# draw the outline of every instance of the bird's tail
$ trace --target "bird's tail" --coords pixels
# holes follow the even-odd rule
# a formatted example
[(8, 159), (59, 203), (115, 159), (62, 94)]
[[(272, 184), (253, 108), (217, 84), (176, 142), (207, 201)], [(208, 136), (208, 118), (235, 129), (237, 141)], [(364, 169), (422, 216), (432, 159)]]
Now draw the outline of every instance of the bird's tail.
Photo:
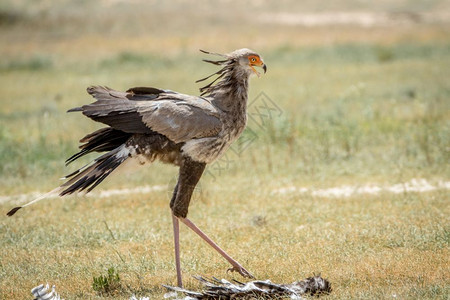
[(132, 148), (126, 146), (126, 141), (129, 137), (129, 134), (119, 132), (115, 139), (111, 139), (112, 134), (114, 137), (112, 129), (108, 129), (100, 130), (88, 135), (81, 140), (86, 143), (79, 148), (83, 149), (65, 162), (69, 163), (78, 158), (92, 151), (109, 151), (95, 159), (95, 160), (74, 172), (62, 178), (68, 180), (57, 188), (48, 193), (43, 195), (24, 205), (14, 208), (7, 213), (8, 217), (14, 215), (19, 209), (32, 204), (50, 196), (56, 195), (63, 196), (81, 192), (88, 193), (98, 185), (121, 164), (130, 156)]

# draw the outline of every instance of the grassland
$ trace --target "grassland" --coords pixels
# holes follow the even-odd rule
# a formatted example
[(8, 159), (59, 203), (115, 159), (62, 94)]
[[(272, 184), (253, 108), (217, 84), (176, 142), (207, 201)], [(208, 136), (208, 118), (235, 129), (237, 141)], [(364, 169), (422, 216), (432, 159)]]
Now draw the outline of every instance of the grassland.
[[(261, 125), (251, 120), (242, 140), (227, 157), (210, 167), (191, 206), (190, 216), (260, 279), (270, 279), (275, 282), (291, 282), (320, 272), (331, 281), (334, 289), (327, 299), (448, 299), (450, 292), (449, 232), (450, 216), (448, 189), (424, 193), (382, 194), (329, 198), (296, 193), (276, 194), (273, 190), (290, 186), (313, 189), (345, 185), (394, 184), (422, 177), (433, 184), (449, 180), (450, 34), (445, 23), (418, 23), (389, 27), (382, 24), (368, 28), (353, 26), (313, 27), (309, 28), (257, 22), (259, 14), (281, 11), (317, 11), (313, 1), (304, 2), (305, 8), (297, 7), (294, 1), (275, 4), (245, 6), (226, 2), (204, 5), (200, 10), (181, 0), (174, 5), (163, 4), (85, 3), (76, 6), (71, 0), (49, 7), (47, 2), (18, 1), (1, 5), (0, 32), (6, 42), (0, 43), (0, 197), (37, 191), (44, 192), (56, 186), (60, 177), (77, 167), (64, 167), (64, 159), (76, 151), (78, 138), (101, 126), (65, 110), (89, 101), (84, 89), (91, 84), (107, 85), (119, 89), (147, 85), (196, 94), (198, 87), (194, 82), (215, 69), (202, 63), (199, 48), (222, 52), (246, 46), (261, 52), (269, 69), (265, 76), (252, 80), (250, 99), (256, 99), (261, 91), (280, 109)], [(136, 187), (144, 185), (168, 186), (148, 193), (100, 198), (69, 198), (44, 201), (26, 209), (13, 218), (0, 217), (0, 299), (31, 299), (29, 289), (43, 282), (54, 283), (65, 299), (127, 299), (133, 294), (160, 299), (165, 292), (161, 284), (175, 284), (170, 212), (168, 206), (168, 192), (176, 174), (175, 168), (157, 163), (137, 170), (128, 167), (105, 182), (101, 189)], [(182, 263), (187, 287), (198, 288), (198, 283), (188, 276), (197, 274), (228, 278), (226, 263), (189, 231), (182, 228)], [(373, 7), (355, 6), (355, 1), (338, 1), (329, 11), (346, 10), (403, 11), (432, 14), (450, 7), (444, 0), (425, 7), (414, 1), (402, 1), (400, 5), (382, 1)], [(92, 289), (93, 276), (104, 275), (111, 266), (120, 274), (120, 285), (109, 294), (100, 294)], [(249, 108), (257, 119), (257, 108), (266, 113), (260, 100)], [(2, 201), (0, 211), (6, 212), (15, 205), (14, 201)]]

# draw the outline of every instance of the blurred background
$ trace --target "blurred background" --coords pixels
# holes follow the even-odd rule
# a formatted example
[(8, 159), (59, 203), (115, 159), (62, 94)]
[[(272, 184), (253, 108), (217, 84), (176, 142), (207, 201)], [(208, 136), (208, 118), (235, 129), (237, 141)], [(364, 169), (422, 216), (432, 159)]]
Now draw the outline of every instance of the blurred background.
[(63, 170), (62, 160), (76, 149), (78, 139), (85, 133), (99, 126), (76, 115), (66, 115), (65, 110), (91, 101), (84, 91), (88, 85), (104, 85), (123, 90), (133, 86), (154, 86), (197, 95), (199, 86), (194, 81), (215, 70), (201, 61), (205, 56), (199, 49), (225, 53), (243, 47), (254, 49), (264, 57), (270, 70), (266, 76), (252, 82), (250, 100), (255, 99), (261, 91), (277, 104), (281, 114), (274, 114), (262, 128), (251, 127), (258, 137), (253, 147), (238, 153), (253, 156), (252, 160), (238, 158), (241, 164), (252, 162), (251, 169), (268, 168), (290, 178), (300, 175), (314, 180), (345, 175), (381, 178), (386, 173), (407, 179), (421, 171), (428, 176), (443, 174), (448, 156), (449, 57), (450, 53), (449, 39), (450, 1), (380, 1), (346, 0), (321, 3), (314, 1), (169, 1), (19, 1), (4, 1), (0, 4), (1, 56), (1, 121), (0, 171), (4, 193), (23, 190), (24, 185), (45, 186)]
[[(252, 117), (242, 138), (224, 158), (210, 167), (191, 210), (213, 213), (218, 207), (243, 214), (230, 219), (238, 223), (247, 217), (251, 228), (269, 223), (273, 226), (286, 219), (293, 221), (280, 226), (288, 231), (308, 218), (295, 205), (310, 203), (308, 221), (322, 223), (322, 213), (313, 209), (316, 204), (314, 198), (296, 195), (278, 195), (278, 209), (272, 206), (273, 191), (284, 188), (296, 190), (372, 184), (380, 186), (423, 180), (434, 187), (449, 180), (450, 100), (450, 0), (400, 0), (272, 1), (258, 0), (186, 1), (101, 0), (97, 1), (2, 0), (0, 5), (0, 207), (5, 212), (15, 203), (28, 199), (30, 194), (48, 191), (59, 184), (58, 178), (78, 168), (83, 162), (65, 168), (64, 160), (76, 151), (80, 137), (102, 126), (76, 114), (66, 114), (66, 110), (92, 101), (85, 91), (88, 85), (105, 85), (122, 91), (135, 86), (152, 86), (197, 95), (200, 85), (194, 82), (215, 71), (215, 67), (200, 61), (207, 56), (198, 49), (224, 53), (246, 47), (257, 51), (265, 60), (269, 71), (260, 78), (252, 78), (249, 111)], [(103, 189), (159, 186), (151, 194), (154, 207), (168, 212), (168, 194), (177, 172), (173, 167), (157, 164), (136, 170), (128, 169), (121, 175), (113, 176), (102, 185)], [(19, 216), (14, 221), (2, 220), (0, 230), (5, 247), (3, 261), (17, 262), (18, 248), (36, 247), (37, 254), (47, 252), (52, 243), (26, 242), (20, 237), (39, 234)], [(87, 217), (92, 220), (100, 216), (84, 216), (83, 209), (96, 207), (95, 214), (106, 206), (111, 208), (121, 201), (100, 199), (53, 201), (51, 216), (64, 215), (63, 220), (68, 223)], [(422, 228), (449, 219), (436, 212), (449, 210), (444, 205), (449, 195), (443, 192), (433, 196), (436, 203), (426, 203), (410, 210), (398, 204), (400, 211), (410, 211), (409, 220), (422, 216), (425, 205), (435, 213), (421, 219)], [(63, 249), (106, 237), (105, 244), (113, 243), (103, 225), (84, 220), (81, 224), (87, 224), (85, 236), (56, 242)], [(48, 229), (40, 233), (45, 237), (49, 231), (65, 233), (67, 229), (53, 223), (50, 231), (40, 218), (50, 207), (50, 202), (43, 202), (22, 214)], [(131, 228), (119, 222), (129, 207), (140, 208), (148, 206), (147, 195), (140, 195), (135, 202), (123, 202), (122, 210), (117, 211), (116, 228)], [(0, 266), (5, 285), (28, 274), (24, 269), (17, 270), (6, 263)], [(414, 247), (418, 240), (406, 224), (407, 229), (389, 232), (397, 237), (413, 234), (403, 245)], [(371, 221), (380, 217), (358, 201), (346, 203), (340, 205), (358, 211), (368, 209)], [(429, 229), (433, 236), (445, 236), (442, 247), (448, 250), (448, 221), (447, 226)], [(30, 274), (28, 285), (7, 289), (8, 299), (30, 288), (33, 281)], [(82, 287), (92, 274), (82, 272), (75, 286)], [(340, 219), (344, 223), (359, 223), (343, 212)], [(144, 268), (141, 274), (158, 274), (162, 267), (158, 265), (154, 272)], [(312, 261), (324, 270), (338, 269), (320, 265), (320, 260)], [(64, 278), (52, 275), (64, 289)], [(271, 206), (278, 214), (278, 221), (272, 218)], [(168, 269), (172, 273), (170, 252), (167, 259)], [(329, 206), (320, 208), (322, 212), (335, 206), (324, 200)], [(90, 236), (89, 231), (96, 227), (98, 236)], [(155, 236), (139, 231), (146, 240)], [(169, 231), (164, 242), (170, 250)], [(341, 297), (348, 300), (349, 294), (341, 290)], [(38, 266), (46, 262), (30, 259)], [(381, 214), (386, 208), (383, 203), (378, 209)], [(305, 256), (296, 262), (305, 265)], [(336, 275), (334, 282), (345, 282)], [(96, 270), (109, 263), (102, 261)], [(276, 246), (273, 253), (283, 253)]]

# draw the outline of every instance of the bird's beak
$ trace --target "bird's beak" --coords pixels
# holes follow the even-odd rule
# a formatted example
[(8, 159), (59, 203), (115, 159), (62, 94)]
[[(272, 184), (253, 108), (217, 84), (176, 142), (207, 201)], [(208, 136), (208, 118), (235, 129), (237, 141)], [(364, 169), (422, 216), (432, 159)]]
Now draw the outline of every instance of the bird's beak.
[(260, 65), (253, 64), (251, 65), (250, 66), (254, 72), (258, 77), (260, 77), (260, 73), (257, 71), (256, 70), (253, 66), (257, 66), (262, 68), (264, 71), (265, 74), (267, 70), (267, 66), (263, 63), (262, 64), (262, 61)]

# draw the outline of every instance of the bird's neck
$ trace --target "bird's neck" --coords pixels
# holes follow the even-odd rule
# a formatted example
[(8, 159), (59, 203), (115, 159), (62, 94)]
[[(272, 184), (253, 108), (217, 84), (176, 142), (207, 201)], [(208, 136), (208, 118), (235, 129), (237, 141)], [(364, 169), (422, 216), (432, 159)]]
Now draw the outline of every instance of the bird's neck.
[(215, 85), (214, 90), (210, 94), (212, 98), (212, 103), (217, 107), (223, 111), (228, 113), (237, 114), (246, 114), (246, 110), (248, 95), (248, 84), (249, 78), (248, 74), (241, 74), (233, 70)]

